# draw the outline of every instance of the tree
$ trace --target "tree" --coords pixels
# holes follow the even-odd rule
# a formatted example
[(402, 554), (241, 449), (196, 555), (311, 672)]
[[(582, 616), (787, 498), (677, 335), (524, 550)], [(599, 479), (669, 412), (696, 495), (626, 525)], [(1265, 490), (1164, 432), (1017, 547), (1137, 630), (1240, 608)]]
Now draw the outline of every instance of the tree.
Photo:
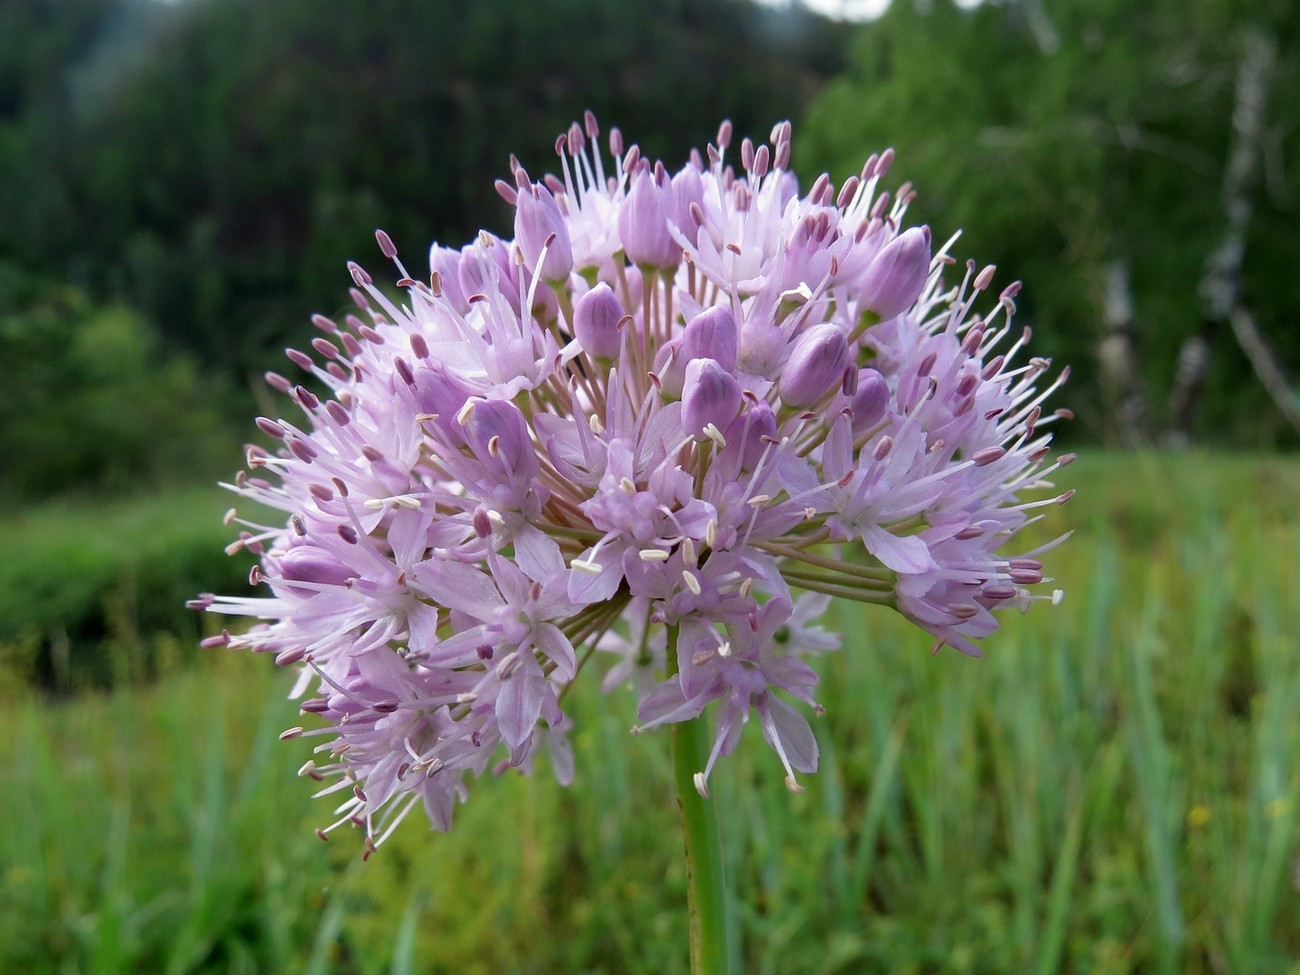
[[(1282, 0), (1176, 2), (1016, 0), (960, 11), (947, 0), (925, 6), (896, 2), (881, 20), (858, 29), (847, 75), (828, 87), (811, 112), (810, 126), (820, 162), (858, 158), (864, 146), (893, 142), (899, 153), (898, 169), (921, 190), (911, 214), (940, 228), (968, 227), (958, 252), (995, 263), (1028, 283), (1021, 295), (1022, 318), (1052, 354), (1081, 366), (1072, 385), (1083, 427), (1110, 441), (1139, 440), (1153, 431), (1136, 427), (1133, 391), (1113, 382), (1104, 396), (1097, 348), (1108, 335), (1113, 362), (1116, 310), (1125, 304), (1115, 288), (1129, 281), (1132, 318), (1127, 332), (1153, 427), (1168, 425), (1178, 346), (1198, 329), (1202, 316), (1198, 287), (1207, 258), (1224, 239), (1223, 181), (1233, 139), (1232, 118), (1239, 62), (1252, 30), (1272, 37), (1279, 55), (1272, 72), (1274, 93), (1298, 91), (1300, 17)], [(1262, 136), (1260, 189), (1244, 240), (1241, 289), (1278, 361), (1293, 371), (1300, 365), (1300, 339), (1290, 327), (1300, 299), (1300, 279), (1282, 269), (1300, 260), (1300, 243), (1290, 231), (1300, 179), (1300, 103), (1281, 96), (1270, 101)], [(1284, 431), (1282, 415), (1270, 408), (1262, 386), (1240, 381), (1247, 366), (1239, 348), (1219, 346), (1211, 362), (1200, 420), (1220, 439), (1259, 444), (1274, 442)]]
[[(491, 175), (508, 175), (511, 151), (537, 173), (554, 166), (554, 137), (589, 107), (653, 153), (672, 158), (711, 136), (728, 113), (742, 130), (765, 136), (775, 121), (799, 113), (819, 85), (841, 66), (842, 35), (830, 22), (805, 12), (769, 10), (741, 0), (571, 0), (432, 2), (336, 0), (323, 15), (320, 0), (68, 0), (95, 13), (80, 42), (63, 44), (48, 70), (20, 69), (22, 144), (7, 154), (0, 128), (0, 161), (11, 175), (0, 183), (0, 258), (77, 279), (98, 298), (118, 298), (142, 312), (172, 346), (187, 346), (222, 371), (242, 373), (302, 337), (311, 310), (333, 311), (345, 291), (347, 259), (379, 260), (367, 243), (377, 225), (389, 230), (416, 272), (431, 240), (462, 244), (484, 223), (506, 232), (510, 219), (492, 188)], [(14, 8), (58, 17), (59, 0), (3, 0), (0, 21)], [(103, 50), (121, 36), (124, 18), (131, 23), (131, 57)]]

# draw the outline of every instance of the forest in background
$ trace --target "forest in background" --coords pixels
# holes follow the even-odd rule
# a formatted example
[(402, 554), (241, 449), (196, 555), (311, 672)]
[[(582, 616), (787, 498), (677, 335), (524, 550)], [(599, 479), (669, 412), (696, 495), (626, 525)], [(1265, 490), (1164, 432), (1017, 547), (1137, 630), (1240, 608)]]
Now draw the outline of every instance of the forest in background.
[[(1299, 973), (1300, 819), (1299, 631), (1300, 462), (1244, 450), (1298, 445), (1284, 412), (1300, 369), (1297, 302), (1297, 23), (1292, 0), (991, 0), (966, 13), (947, 0), (897, 0), (882, 20), (857, 26), (731, 0), (475, 0), (175, 0), (0, 0), (0, 693), (12, 730), (0, 743), (13, 786), (0, 818), (0, 971), (185, 973), (650, 972), (684, 971), (685, 884), (663, 737), (629, 738), (631, 700), (575, 690), (577, 782), (563, 790), (546, 774), (484, 782), (449, 839), (407, 823), (367, 865), (356, 837), (316, 840), (329, 812), (292, 773), (310, 746), (274, 739), (295, 714), (286, 673), (248, 655), (196, 648), (217, 622), (182, 605), (197, 592), (247, 593), (248, 560), (222, 554), (236, 529), (220, 517), (253, 411), (279, 415), (259, 376), (311, 337), (310, 312), (343, 310), (349, 257), (380, 267), (372, 230), (387, 228), (413, 266), (431, 239), (460, 244), (480, 225), (509, 234), (510, 217), (491, 187), (514, 151), (535, 175), (549, 166), (553, 135), (588, 106), (670, 162), (712, 137), (721, 116), (760, 139), (777, 117), (795, 120), (795, 162), (805, 186), (825, 167), (841, 179), (884, 144), (899, 150), (891, 179), (917, 185), (911, 218), (964, 233), (953, 253), (999, 264), (998, 283), (1024, 278), (1018, 322), (1035, 328), (1033, 349), (1076, 368), (1058, 403), (1079, 413), (1062, 432), (1070, 446), (1174, 443), (1179, 357), (1202, 338), (1207, 369), (1182, 439), (1206, 450), (1085, 450), (1060, 481), (1079, 495), (1035, 527), (1043, 540), (1076, 530), (1051, 557), (1066, 602), (1010, 619), (984, 661), (940, 655), (900, 617), (839, 606), (831, 618), (847, 646), (822, 662), (821, 772), (791, 796), (752, 727), (715, 782), (742, 929), (744, 971), (789, 975), (879, 972)], [(1251, 324), (1282, 381), (1271, 395), (1238, 337)]]
[[(1075, 369), (1066, 399), (1081, 417), (1065, 435), (1073, 442), (1207, 444), (1251, 449), (1296, 444), (1285, 411), (1300, 364), (1297, 209), (1300, 192), (1300, 19), (1285, 0), (1175, 2), (1004, 0), (961, 11), (948, 0), (898, 0), (881, 20), (850, 26), (793, 7), (763, 8), (741, 0), (558, 0), (407, 3), (352, 0), (6, 0), (0, 7), (0, 357), (9, 380), (0, 395), (0, 495), (20, 499), (204, 478), (230, 471), (251, 410), (271, 411), (258, 376), (282, 367), (282, 348), (309, 340), (309, 313), (344, 308), (347, 259), (374, 260), (372, 231), (382, 225), (409, 256), (435, 240), (459, 246), (480, 226), (508, 233), (509, 215), (492, 187), (514, 153), (536, 172), (552, 167), (554, 135), (588, 107), (654, 154), (672, 160), (711, 138), (722, 116), (760, 139), (779, 118), (796, 120), (795, 165), (805, 183), (826, 168), (840, 179), (886, 144), (899, 150), (893, 177), (919, 189), (910, 217), (932, 224), (939, 240), (964, 227), (953, 254), (999, 264), (1001, 280), (1023, 279), (1020, 322), (1036, 328), (1035, 349)], [(1239, 336), (1249, 324), (1274, 372), (1272, 396)], [(1180, 360), (1195, 365), (1199, 347), (1204, 375), (1179, 373)]]
[[(67, 403), (89, 385), (97, 398), (133, 401), (128, 412), (177, 415), (216, 409), (243, 429), (264, 368), (283, 369), (283, 347), (307, 341), (311, 312), (335, 312), (347, 301), (345, 261), (375, 259), (373, 232), (382, 225), (407, 254), (422, 254), (435, 239), (458, 247), (482, 227), (508, 233), (511, 217), (492, 186), (514, 152), (536, 170), (553, 167), (555, 136), (588, 108), (640, 141), (646, 151), (675, 159), (711, 138), (724, 115), (744, 130), (766, 133), (776, 119), (801, 116), (812, 97), (842, 65), (847, 39), (843, 26), (798, 10), (778, 11), (729, 0), (544, 0), (524, 5), (498, 0), (470, 4), (295, 0), (4, 0), (0, 15), (0, 359), (21, 374), (0, 406), (0, 455), (8, 458), (2, 487), (19, 496), (40, 497), (71, 483), (122, 482), (129, 472), (164, 473), (169, 458), (196, 433), (123, 419), (126, 428), (110, 435), (78, 427), (87, 411)], [(58, 330), (85, 335), (82, 345), (101, 346), (105, 314), (135, 343), (134, 360), (95, 376)], [(164, 456), (146, 472), (136, 463), (96, 462), (94, 442), (138, 440), (141, 432)], [(60, 462), (29, 456), (33, 439), (71, 455)], [(201, 392), (167, 369), (202, 377)], [(226, 451), (221, 472), (239, 459)]]

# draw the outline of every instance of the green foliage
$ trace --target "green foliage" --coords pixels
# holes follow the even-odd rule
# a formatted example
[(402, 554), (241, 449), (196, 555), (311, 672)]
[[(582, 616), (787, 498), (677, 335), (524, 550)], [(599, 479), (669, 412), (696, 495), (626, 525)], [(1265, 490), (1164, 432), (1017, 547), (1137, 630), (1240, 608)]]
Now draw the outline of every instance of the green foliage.
[(406, 3), (339, 0), (323, 16), (319, 0), (197, 0), (174, 5), (145, 0), (102, 0), (90, 40), (60, 46), (48, 97), (25, 101), (8, 154), (0, 140), (0, 163), (14, 174), (0, 185), (0, 257), (85, 276), (95, 293), (118, 296), (146, 315), (172, 343), (187, 346), (225, 370), (245, 369), (302, 332), (311, 309), (333, 310), (346, 294), (345, 260), (378, 258), (368, 243), (377, 225), (389, 231), (418, 277), (431, 240), (460, 246), (482, 226), (507, 231), (509, 217), (492, 187), (493, 176), (508, 175), (511, 151), (536, 173), (556, 168), (553, 138), (588, 106), (652, 151), (680, 156), (712, 135), (724, 114), (757, 135), (802, 109), (816, 87), (840, 65), (843, 32), (806, 12), (765, 10), (737, 0), (557, 0)]
[(236, 458), (224, 428), (222, 408), (231, 395), (221, 381), (200, 377), (189, 358), (160, 355), (156, 337), (137, 314), (121, 306), (97, 307), (76, 288), (44, 285), (0, 263), (0, 361), (5, 362), (5, 381), (0, 391), (0, 496), (30, 499), (77, 490), (119, 491), (187, 481), (214, 469), (214, 459), (223, 458), (223, 468)]
[(202, 590), (238, 592), (247, 586), (247, 566), (222, 554), (233, 533), (220, 518), (229, 501), (215, 486), (108, 503), (65, 501), (29, 507), (0, 521), (5, 557), (0, 562), (0, 686), (31, 683), (62, 691), (138, 681), (166, 672), (182, 661), (192, 659), (202, 620), (183, 605)]
[[(745, 946), (744, 972), (790, 975), (872, 972), (1295, 974), (1300, 948), (1293, 870), (1300, 847), (1300, 663), (1294, 651), (1300, 559), (1300, 467), (1294, 460), (1150, 456), (1087, 456), (1060, 476), (1081, 493), (1040, 527), (1045, 540), (1070, 523), (1081, 532), (1051, 556), (1067, 601), (1006, 619), (983, 661), (927, 652), (929, 640), (883, 609), (840, 608), (846, 649), (823, 660), (822, 770), (792, 796), (754, 728), (712, 779)], [(0, 739), (11, 788), (0, 822), (0, 969), (29, 972), (266, 972), (661, 973), (686, 971), (685, 885), (665, 734), (629, 737), (631, 702), (584, 681), (573, 694), (578, 780), (566, 791), (540, 772), (477, 783), (450, 836), (429, 835), (414, 817), (365, 865), (359, 838), (339, 831), (323, 846), (310, 833), (332, 807), (291, 774), (308, 748), (274, 740), (276, 730), (302, 721), (284, 696), (290, 683), (264, 659), (217, 653), (204, 666), (145, 689), (54, 704), (31, 698), (7, 704), (12, 733)]]
[[(829, 86), (811, 109), (802, 163), (829, 167), (842, 178), (858, 168), (866, 154), (892, 144), (898, 150), (897, 178), (911, 180), (920, 192), (908, 216), (933, 225), (939, 240), (965, 227), (953, 255), (999, 265), (1001, 282), (1022, 279), (1021, 321), (1034, 327), (1036, 351), (1073, 366), (1072, 403), (1093, 435), (1115, 434), (1097, 385), (1096, 350), (1103, 334), (1104, 268), (1110, 260), (1123, 263), (1131, 275), (1139, 362), (1157, 425), (1162, 421), (1181, 341), (1199, 328), (1203, 310), (1198, 286), (1206, 260), (1224, 239), (1226, 220), (1222, 186), (1231, 143), (1234, 85), (1247, 30), (1266, 30), (1279, 48), (1266, 110), (1267, 139), (1245, 258), (1244, 299), (1293, 375), (1300, 374), (1300, 347), (1292, 316), (1300, 300), (1300, 279), (1288, 270), (1300, 262), (1300, 242), (1291, 230), (1300, 193), (1300, 57), (1300, 17), (1294, 4), (1279, 0), (1252, 3), (1113, 0), (1083, 4), (1052, 0), (1004, 0), (961, 11), (949, 0), (922, 3), (897, 0), (882, 19), (857, 29), (846, 74)], [(1202, 425), (1210, 439), (1257, 446), (1277, 441), (1282, 426), (1229, 336), (1224, 335), (1215, 351)]]

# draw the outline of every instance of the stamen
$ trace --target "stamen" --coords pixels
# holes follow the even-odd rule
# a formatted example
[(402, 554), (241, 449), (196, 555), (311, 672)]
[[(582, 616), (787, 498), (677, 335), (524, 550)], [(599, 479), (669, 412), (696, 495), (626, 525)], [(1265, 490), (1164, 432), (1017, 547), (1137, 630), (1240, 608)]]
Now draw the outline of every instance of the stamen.
[(694, 595), (699, 596), (702, 592), (702, 588), (699, 580), (695, 573), (688, 569), (682, 570), (682, 577), (686, 586)]

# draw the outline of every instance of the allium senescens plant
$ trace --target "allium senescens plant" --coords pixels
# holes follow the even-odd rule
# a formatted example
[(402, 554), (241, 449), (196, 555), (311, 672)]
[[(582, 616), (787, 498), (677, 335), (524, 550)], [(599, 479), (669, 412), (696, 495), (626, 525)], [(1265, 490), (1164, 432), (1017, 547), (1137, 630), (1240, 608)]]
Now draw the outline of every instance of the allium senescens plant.
[(290, 349), (289, 359), (329, 391), (325, 399), (277, 374), (268, 380), (300, 408), (296, 419), (257, 420), (278, 450), (251, 449), (236, 492), (287, 514), (287, 524), (245, 526), (234, 546), (261, 556), (252, 578), (270, 591), (264, 598), (201, 597), (201, 608), (263, 621), (207, 642), (274, 654), (277, 664), (297, 666), (311, 728), (285, 734), (326, 736), (302, 771), (341, 799), (333, 826), (356, 824), (375, 845), (417, 805), (443, 830), (472, 778), (488, 769), (527, 768), (543, 750), (561, 782), (575, 774), (562, 695), (583, 669), (605, 667), (604, 685), (636, 688), (640, 731), (712, 715), (712, 735), (678, 767), (702, 797), (712, 770), (754, 717), (790, 784), (817, 767), (818, 747), (801, 707), (815, 709), (816, 674), (803, 659), (839, 645), (817, 622), (833, 596), (891, 607), (963, 654), (997, 628), (996, 609), (1028, 606), (1044, 579), (1037, 552), (1018, 553), (1013, 538), (1038, 506), (1064, 501), (1042, 479), (1070, 457), (1050, 462), (1043, 401), (1065, 376), (1036, 389), (1050, 363), (1027, 355), (1027, 335), (1011, 326), (1017, 284), (990, 296), (993, 268), (957, 268), (926, 228), (903, 227), (910, 190), (881, 191), (893, 153), (874, 156), (838, 189), (824, 175), (802, 196), (790, 171), (790, 124), (777, 125), (767, 146), (741, 142), (739, 171), (727, 162), (731, 128), (674, 174), (611, 131), (605, 158), (591, 115), (557, 140), (562, 174), (534, 182), (519, 164), (499, 192), (515, 207), (514, 241), (484, 233), (459, 251), (435, 245), (417, 278), (382, 231), (378, 246), (398, 273), (387, 289), (352, 264), (357, 313), (339, 323), (317, 315), (313, 355)]

